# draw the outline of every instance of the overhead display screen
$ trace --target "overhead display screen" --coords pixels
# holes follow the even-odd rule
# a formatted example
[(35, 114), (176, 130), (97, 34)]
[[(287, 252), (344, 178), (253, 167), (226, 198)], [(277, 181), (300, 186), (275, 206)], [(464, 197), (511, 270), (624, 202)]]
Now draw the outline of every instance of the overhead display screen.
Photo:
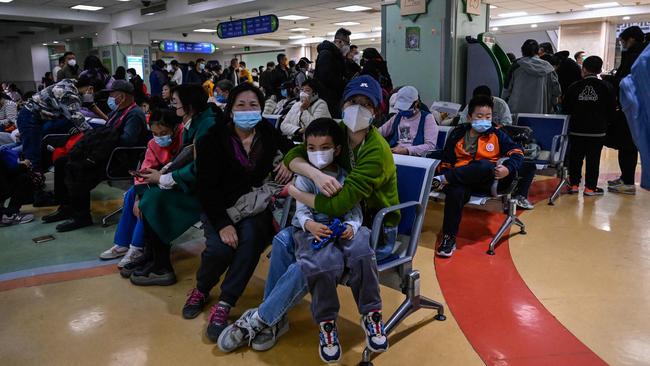
[(161, 51), (166, 52), (188, 53), (192, 53), (211, 54), (215, 52), (216, 48), (215, 44), (209, 43), (196, 43), (188, 42), (166, 41), (162, 41), (159, 46)]
[(223, 39), (247, 36), (271, 33), (276, 32), (280, 24), (276, 15), (266, 15), (257, 17), (219, 23), (217, 27), (217, 34), (219, 38)]

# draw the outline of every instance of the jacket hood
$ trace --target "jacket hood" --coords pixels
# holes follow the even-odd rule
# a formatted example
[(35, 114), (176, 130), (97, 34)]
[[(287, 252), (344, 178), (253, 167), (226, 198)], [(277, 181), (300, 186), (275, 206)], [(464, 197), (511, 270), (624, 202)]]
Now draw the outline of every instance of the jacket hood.
[(539, 76), (544, 76), (554, 71), (555, 70), (551, 64), (543, 60), (538, 57), (523, 57), (516, 62), (520, 65), (520, 68), (530, 75)]
[(340, 50), (338, 48), (333, 42), (326, 40), (325, 40), (317, 47), (317, 51), (320, 52), (326, 50), (340, 54)]

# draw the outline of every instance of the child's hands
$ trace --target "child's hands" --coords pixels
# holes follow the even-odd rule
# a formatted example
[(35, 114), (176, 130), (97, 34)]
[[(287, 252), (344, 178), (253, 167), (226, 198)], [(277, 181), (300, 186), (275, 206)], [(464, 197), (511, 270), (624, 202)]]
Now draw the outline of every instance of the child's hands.
[(313, 235), (319, 241), (327, 237), (333, 233), (326, 225), (310, 220), (305, 223), (305, 229)]
[(354, 235), (354, 231), (351, 225), (347, 224), (346, 225), (346, 229), (341, 236), (341, 239), (345, 240), (349, 240), (353, 239)]

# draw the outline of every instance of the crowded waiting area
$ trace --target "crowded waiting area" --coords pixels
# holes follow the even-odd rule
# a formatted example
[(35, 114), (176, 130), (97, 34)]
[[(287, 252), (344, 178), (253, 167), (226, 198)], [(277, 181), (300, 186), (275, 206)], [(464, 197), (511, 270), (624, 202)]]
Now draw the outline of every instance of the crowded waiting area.
[(650, 0), (573, 0), (552, 2), (485, 0), (0, 0), (0, 365), (82, 365), (105, 366), (186, 365), (346, 365), (551, 366), (650, 365), (650, 119)]

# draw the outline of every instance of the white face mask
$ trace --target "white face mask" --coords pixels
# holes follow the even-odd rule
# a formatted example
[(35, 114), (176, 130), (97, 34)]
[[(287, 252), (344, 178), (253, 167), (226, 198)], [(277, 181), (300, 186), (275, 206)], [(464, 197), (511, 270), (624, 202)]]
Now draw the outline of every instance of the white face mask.
[(361, 58), (362, 58), (361, 54), (357, 54), (353, 56), (353, 61), (358, 64), (360, 64)]
[(300, 94), (300, 99), (303, 100), (309, 100), (311, 99), (311, 95), (303, 91), (301, 91)]
[(74, 67), (76, 64), (76, 59), (71, 59), (70, 60), (69, 59), (67, 63), (70, 67)]
[(310, 163), (318, 169), (322, 169), (330, 165), (334, 160), (334, 153), (335, 151), (334, 148), (322, 151), (308, 151), (308, 158)]
[(343, 114), (343, 121), (347, 128), (353, 132), (357, 132), (364, 129), (369, 127), (372, 120), (374, 116), (372, 112), (366, 108), (359, 105), (353, 105), (344, 109)]

